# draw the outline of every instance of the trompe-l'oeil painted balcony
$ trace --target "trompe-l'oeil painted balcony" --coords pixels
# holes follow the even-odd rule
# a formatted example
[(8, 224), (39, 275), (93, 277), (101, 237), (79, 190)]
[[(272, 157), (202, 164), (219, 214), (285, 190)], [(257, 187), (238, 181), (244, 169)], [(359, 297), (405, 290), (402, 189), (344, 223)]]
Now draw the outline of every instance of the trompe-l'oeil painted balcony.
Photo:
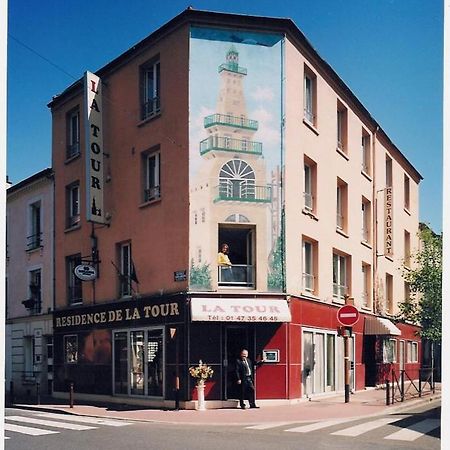
[(218, 68), (218, 72), (220, 73), (224, 70), (231, 72), (237, 73), (243, 75), (247, 75), (247, 69), (239, 66), (237, 63), (233, 62), (222, 63)]
[(255, 267), (251, 265), (237, 264), (230, 267), (226, 266), (218, 266), (218, 286), (239, 287), (245, 287), (250, 288), (254, 287), (254, 273)]
[(237, 152), (247, 154), (262, 155), (262, 143), (225, 137), (212, 136), (200, 142), (200, 154), (203, 155), (209, 152), (214, 151)]
[(245, 181), (239, 181), (233, 180), (228, 183), (223, 182), (218, 186), (215, 187), (215, 193), (214, 202), (225, 201), (234, 201), (260, 203), (270, 203), (272, 199), (272, 195), (271, 186), (256, 186), (250, 183), (246, 183)]
[(234, 116), (226, 114), (221, 114), (217, 113), (208, 116), (204, 118), (204, 127), (207, 128), (217, 125), (229, 126), (230, 127), (246, 129), (255, 131), (258, 130), (258, 121), (249, 119), (242, 117)]

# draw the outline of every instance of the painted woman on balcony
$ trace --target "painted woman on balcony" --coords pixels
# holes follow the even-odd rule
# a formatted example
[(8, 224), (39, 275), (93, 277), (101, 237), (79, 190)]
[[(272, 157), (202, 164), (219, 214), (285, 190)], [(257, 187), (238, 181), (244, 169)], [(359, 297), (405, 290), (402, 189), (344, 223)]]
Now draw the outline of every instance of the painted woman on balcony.
[(229, 248), (228, 244), (223, 243), (220, 248), (218, 255), (219, 277), (219, 282), (228, 282), (232, 281), (232, 264), (228, 256)]

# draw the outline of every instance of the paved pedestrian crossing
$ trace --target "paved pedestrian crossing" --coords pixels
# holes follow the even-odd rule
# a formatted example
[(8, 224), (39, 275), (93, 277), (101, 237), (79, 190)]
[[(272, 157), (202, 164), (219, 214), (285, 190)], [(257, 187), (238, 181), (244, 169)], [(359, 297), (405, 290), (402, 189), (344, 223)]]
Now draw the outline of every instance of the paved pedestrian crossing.
[(13, 415), (5, 416), (4, 430), (9, 433), (4, 439), (14, 439), (14, 433), (30, 436), (42, 436), (54, 434), (58, 434), (65, 430), (76, 431), (85, 431), (94, 430), (103, 427), (120, 427), (133, 424), (127, 421), (83, 416), (41, 412), (28, 412), (28, 415)]
[[(268, 430), (282, 427), (282, 431), (293, 433), (309, 433), (317, 431), (326, 432), (334, 436), (357, 437), (376, 430), (379, 430), (381, 434), (380, 438), (393, 441), (413, 442), (440, 427), (440, 419), (421, 419), (416, 417), (417, 421), (413, 422), (414, 416), (405, 414), (393, 416), (367, 419), (363, 422), (352, 425), (351, 422), (357, 422), (361, 419), (348, 418), (314, 422), (297, 426), (291, 422), (276, 422), (252, 425), (244, 428), (254, 430)], [(392, 426), (397, 427), (397, 431), (394, 431)], [(339, 426), (338, 430), (335, 429)]]

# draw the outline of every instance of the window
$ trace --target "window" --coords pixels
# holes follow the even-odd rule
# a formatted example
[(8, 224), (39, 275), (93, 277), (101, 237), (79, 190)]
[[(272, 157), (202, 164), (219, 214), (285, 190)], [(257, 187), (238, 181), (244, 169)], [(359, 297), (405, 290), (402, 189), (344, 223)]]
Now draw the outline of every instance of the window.
[(362, 242), (367, 243), (371, 243), (371, 202), (363, 196), (362, 198)]
[(119, 277), (120, 281), (120, 297), (129, 296), (132, 294), (132, 288), (131, 284), (132, 278), (132, 270), (131, 247), (131, 243), (129, 242), (120, 245), (120, 273)]
[(80, 154), (80, 120), (79, 107), (78, 109), (73, 110), (67, 114), (66, 122), (67, 124), (67, 140), (66, 155), (66, 159), (70, 159)]
[(410, 180), (409, 178), (405, 173), (404, 178), (404, 208), (409, 211), (410, 209)]
[(303, 270), (302, 279), (302, 287), (304, 291), (311, 293), (317, 293), (317, 275), (316, 277), (318, 265), (317, 257), (318, 253), (317, 248), (317, 242), (304, 238), (302, 248), (303, 246), (302, 263)]
[(407, 363), (417, 363), (418, 361), (418, 343), (413, 341), (407, 341)]
[(411, 292), (410, 283), (409, 283), (405, 281), (404, 284), (404, 300), (405, 302), (409, 302), (411, 299)]
[(30, 233), (27, 239), (27, 250), (33, 250), (42, 246), (42, 240), (41, 217), (41, 202), (37, 201), (29, 206), (30, 222)]
[(69, 364), (78, 363), (78, 335), (67, 335), (63, 337), (64, 349), (64, 362)]
[(404, 265), (409, 268), (411, 265), (411, 236), (409, 232), (405, 230), (404, 233)]
[(338, 101), (337, 110), (337, 149), (347, 154), (347, 108), (343, 104)]
[(70, 185), (66, 188), (66, 194), (67, 216), (67, 229), (76, 226), (80, 221), (80, 191), (79, 182), (75, 182)]
[(371, 304), (371, 267), (369, 264), (362, 262), (362, 281), (363, 287), (361, 297), (362, 302), (362, 306), (366, 308), (370, 308)]
[(333, 253), (333, 298), (338, 301), (343, 302), (349, 290), (349, 285), (347, 277), (350, 273), (350, 267), (346, 266), (350, 264), (350, 257), (346, 255), (335, 253)]
[(370, 140), (370, 136), (363, 128), (362, 133), (361, 147), (362, 151), (362, 170), (365, 174), (370, 175), (371, 163), (371, 155)]
[(387, 311), (389, 314), (393, 314), (393, 310), (394, 306), (393, 301), (393, 276), (389, 274), (386, 274), (385, 291), (386, 307)]
[(395, 363), (396, 361), (396, 339), (384, 339), (383, 342), (383, 363)]
[(160, 105), (161, 101), (160, 94), (160, 61), (158, 60), (144, 66), (141, 73), (143, 86), (142, 93), (142, 106), (141, 119), (144, 120), (160, 113)]
[(144, 162), (145, 166), (144, 175), (144, 201), (147, 202), (159, 199), (161, 197), (160, 174), (160, 151), (149, 154), (144, 154)]
[(77, 255), (72, 255), (66, 258), (66, 271), (68, 295), (68, 301), (69, 305), (81, 303), (82, 301), (82, 283), (80, 279), (75, 276), (74, 270), (77, 266), (81, 264), (81, 254), (75, 254)]
[(392, 187), (392, 183), (393, 179), (392, 174), (392, 159), (388, 156), (386, 154), (386, 161), (385, 165), (386, 173), (386, 187)]
[(304, 210), (311, 212), (316, 213), (316, 200), (317, 178), (317, 164), (313, 161), (305, 156), (304, 161)]
[(230, 198), (238, 200), (245, 199), (255, 199), (256, 197), (255, 174), (251, 166), (242, 160), (234, 159), (222, 166), (219, 175), (219, 198)]
[(347, 206), (348, 188), (345, 182), (338, 178), (337, 183), (337, 188), (336, 195), (337, 193), (336, 202), (337, 200), (336, 206), (337, 210), (336, 215), (336, 225), (337, 229), (346, 232), (347, 230)]
[(315, 126), (317, 126), (317, 116), (316, 112), (317, 106), (317, 79), (314, 73), (306, 66), (304, 68), (304, 117), (306, 121)]
[(31, 310), (32, 313), (37, 314), (41, 314), (41, 269), (37, 269), (29, 272), (29, 298), (33, 300), (33, 307)]

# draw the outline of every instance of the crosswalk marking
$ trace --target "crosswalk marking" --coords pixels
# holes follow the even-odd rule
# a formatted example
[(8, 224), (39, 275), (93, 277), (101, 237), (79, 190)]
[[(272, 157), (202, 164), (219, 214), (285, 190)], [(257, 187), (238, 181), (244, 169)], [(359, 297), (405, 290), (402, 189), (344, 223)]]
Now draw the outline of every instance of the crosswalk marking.
[(426, 419), (410, 426), (385, 437), (384, 439), (394, 440), (409, 441), (413, 441), (419, 438), (428, 432), (434, 430), (440, 426), (440, 419)]
[(343, 423), (356, 420), (357, 419), (351, 418), (348, 418), (344, 419), (338, 419), (332, 420), (313, 423), (311, 424), (293, 428), (285, 430), (285, 431), (292, 432), (307, 433), (305, 432), (315, 431), (320, 429), (329, 427)]
[(31, 424), (41, 425), (53, 427), (57, 428), (61, 428), (80, 431), (95, 429), (96, 427), (67, 423), (38, 419), (30, 417), (20, 416), (7, 416), (6, 418), (8, 421), (23, 422)]
[(267, 423), (251, 426), (246, 427), (247, 429), (262, 430), (279, 427), (287, 425), (292, 424), (292, 422), (274, 422), (270, 423)]
[(364, 423), (351, 427), (331, 433), (333, 435), (349, 436), (354, 437), (381, 427), (401, 419), (398, 417), (392, 417), (390, 418), (383, 418), (376, 420)]
[(131, 425), (133, 423), (120, 420), (114, 420), (92, 417), (80, 416), (60, 414), (55, 413), (37, 412), (39, 413), (34, 413), (36, 416), (49, 418), (52, 419), (68, 420), (72, 422), (87, 423), (116, 427)]
[(9, 431), (35, 436), (45, 435), (52, 434), (56, 434), (60, 433), (57, 431), (53, 431), (36, 428), (22, 426), (13, 424), (5, 423), (4, 425), (4, 429), (5, 431)]

